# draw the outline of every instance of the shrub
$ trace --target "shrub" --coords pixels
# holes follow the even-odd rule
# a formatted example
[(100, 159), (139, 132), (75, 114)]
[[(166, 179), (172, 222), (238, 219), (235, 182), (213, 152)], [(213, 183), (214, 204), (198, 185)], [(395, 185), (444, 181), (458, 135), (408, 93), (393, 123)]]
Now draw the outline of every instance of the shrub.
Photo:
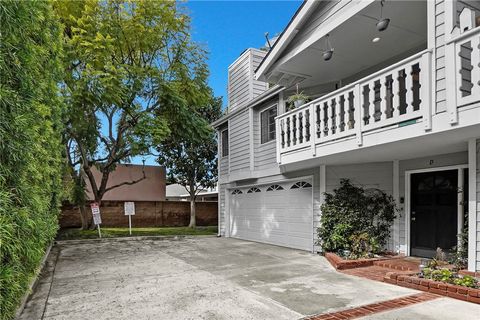
[(325, 201), (321, 208), (322, 213), (321, 220), (321, 225), (318, 229), (319, 243), (325, 251), (331, 251), (338, 252), (344, 250), (350, 251), (353, 257), (357, 258), (377, 253), (385, 246), (390, 234), (391, 227), (395, 218), (396, 207), (393, 198), (380, 190), (366, 190), (362, 187), (353, 185), (347, 178), (340, 181), (340, 187), (334, 190), (333, 194), (325, 193)]
[(60, 172), (62, 167), (61, 154), (61, 105), (58, 99), (59, 53), (61, 50), (60, 29), (49, 3), (44, 1), (27, 2), (23, 1), (0, 1), (1, 44), (0, 49), (0, 73), (1, 77), (0, 96), (0, 320), (13, 319), (15, 311), (31, 280), (37, 270), (46, 248), (56, 234), (58, 208), (61, 186)]
[(432, 263), (432, 266), (427, 267), (422, 270), (421, 277), (426, 279), (430, 279), (443, 282), (472, 288), (478, 288), (478, 283), (477, 279), (471, 276), (467, 275), (463, 276), (452, 270), (445, 268), (437, 269), (436, 265)]

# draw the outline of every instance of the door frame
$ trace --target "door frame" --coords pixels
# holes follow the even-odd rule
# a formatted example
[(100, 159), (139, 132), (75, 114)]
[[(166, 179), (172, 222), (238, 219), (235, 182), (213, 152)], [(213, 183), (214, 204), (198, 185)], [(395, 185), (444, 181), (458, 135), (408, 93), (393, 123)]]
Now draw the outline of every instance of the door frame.
[(312, 244), (311, 253), (314, 253), (315, 241), (314, 229), (315, 211), (315, 203), (314, 194), (315, 182), (315, 178), (314, 174), (310, 174), (312, 175), (308, 175), (297, 177), (284, 179), (280, 178), (265, 182), (255, 183), (243, 185), (235, 186), (229, 186), (225, 191), (225, 237), (231, 237), (231, 224), (230, 226), (231, 218), (231, 214), (230, 202), (231, 190), (242, 188), (248, 188), (252, 187), (265, 186), (270, 184), (281, 183), (287, 183), (289, 182), (308, 179), (311, 183), (312, 186), (311, 191), (312, 213)]
[(464, 206), (463, 202), (464, 192), (463, 188), (464, 184), (464, 169), (468, 168), (468, 164), (463, 164), (459, 165), (455, 165), (411, 170), (405, 170), (405, 229), (406, 251), (405, 255), (410, 257), (411, 247), (411, 235), (410, 231), (411, 227), (410, 224), (411, 198), (410, 194), (411, 188), (411, 174), (430, 172), (453, 170), (457, 170), (458, 175), (457, 184), (457, 188), (463, 192), (457, 192), (457, 234), (461, 232), (463, 223), (463, 212)]

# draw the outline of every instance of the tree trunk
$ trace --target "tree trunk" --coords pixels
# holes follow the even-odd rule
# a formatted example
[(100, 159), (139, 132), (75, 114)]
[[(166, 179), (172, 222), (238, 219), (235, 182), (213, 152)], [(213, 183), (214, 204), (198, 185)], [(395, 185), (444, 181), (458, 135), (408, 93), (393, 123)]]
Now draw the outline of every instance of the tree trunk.
[(196, 228), (196, 208), (195, 197), (190, 196), (190, 219), (189, 228)]
[(85, 205), (80, 205), (79, 207), (81, 222), (81, 230), (84, 230), (88, 229), (89, 225), (88, 216), (87, 211)]

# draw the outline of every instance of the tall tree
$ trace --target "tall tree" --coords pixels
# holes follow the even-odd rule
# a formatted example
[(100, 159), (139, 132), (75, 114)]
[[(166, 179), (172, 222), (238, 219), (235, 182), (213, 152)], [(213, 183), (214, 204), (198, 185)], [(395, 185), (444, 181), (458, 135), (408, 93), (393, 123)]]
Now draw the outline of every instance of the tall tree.
[(156, 148), (159, 153), (158, 162), (167, 168), (168, 179), (177, 183), (183, 186), (189, 194), (191, 210), (189, 227), (196, 228), (196, 209), (195, 200), (200, 191), (214, 187), (217, 181), (217, 142), (214, 131), (210, 128), (210, 124), (221, 116), (221, 110), (222, 102), (220, 98), (212, 98), (209, 103), (198, 108), (197, 115), (203, 122), (204, 128), (198, 127), (199, 130), (209, 129), (209, 134), (203, 137), (199, 140), (197, 136), (186, 133), (176, 129), (173, 134)]
[(1, 0), (0, 5), (0, 192), (0, 320), (14, 319), (16, 309), (36, 272), (47, 247), (55, 237), (58, 226), (59, 201), (62, 196), (61, 179), (63, 164), (61, 137), (62, 129), (61, 115), (63, 111), (62, 101), (59, 97), (58, 87), (61, 77), (61, 57), (62, 53), (61, 28), (49, 2), (45, 1), (9, 1)]
[[(100, 203), (105, 193), (120, 186), (137, 183), (145, 177), (108, 186), (109, 175), (119, 163), (129, 162), (132, 157), (148, 154), (152, 145), (157, 144), (169, 136), (172, 126), (193, 134), (193, 128), (199, 127), (192, 106), (201, 105), (208, 99), (209, 93), (205, 84), (208, 73), (205, 61), (205, 51), (190, 40), (190, 20), (180, 5), (172, 1), (85, 0), (81, 1), (57, 1), (55, 7), (65, 26), (64, 33), (66, 50), (64, 95), (69, 108), (65, 121), (66, 125), (64, 142), (73, 180), (80, 182), (85, 176), (96, 202)], [(95, 178), (92, 170), (93, 166), (101, 172), (101, 179)], [(206, 132), (196, 132), (205, 136)]]

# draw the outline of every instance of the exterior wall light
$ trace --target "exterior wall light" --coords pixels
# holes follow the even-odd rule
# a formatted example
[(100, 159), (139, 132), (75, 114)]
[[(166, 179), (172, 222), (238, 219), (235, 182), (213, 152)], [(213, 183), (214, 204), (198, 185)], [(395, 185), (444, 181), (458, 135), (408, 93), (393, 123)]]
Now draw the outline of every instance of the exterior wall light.
[(378, 22), (376, 24), (377, 30), (381, 32), (386, 30), (388, 28), (390, 21), (391, 20), (387, 18), (383, 18), (383, 8), (385, 0), (381, 0), (380, 2), (381, 6), (380, 18)]
[(334, 50), (331, 45), (329, 38), (329, 34), (327, 34), (326, 37), (326, 42), (327, 48), (322, 54), (322, 58), (323, 56), (324, 61), (328, 61), (332, 58)]

